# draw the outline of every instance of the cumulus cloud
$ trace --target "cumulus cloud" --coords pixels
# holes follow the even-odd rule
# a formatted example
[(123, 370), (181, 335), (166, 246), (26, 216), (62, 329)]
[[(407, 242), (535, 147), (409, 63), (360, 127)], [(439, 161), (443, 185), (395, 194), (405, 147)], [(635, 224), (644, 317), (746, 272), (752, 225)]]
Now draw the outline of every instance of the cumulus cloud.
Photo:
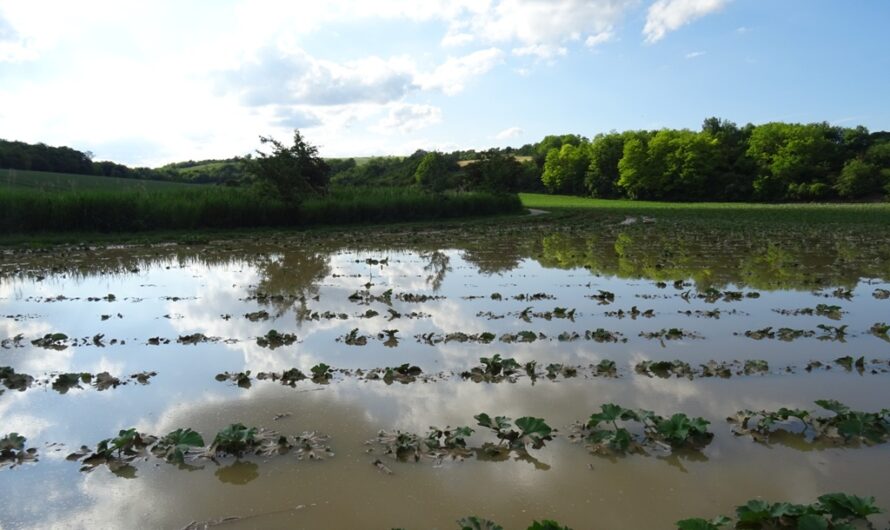
[(503, 130), (496, 134), (494, 138), (500, 140), (511, 139), (520, 136), (524, 133), (524, 130), (518, 126), (514, 126)]
[(486, 73), (503, 61), (503, 52), (497, 48), (489, 48), (458, 57), (451, 57), (432, 71), (418, 76), (417, 81), (420, 87), (424, 89), (438, 89), (449, 95), (453, 95), (462, 91), (469, 79)]
[(413, 64), (405, 58), (393, 58), (386, 60), (373, 56), (340, 64), (315, 58), (302, 50), (286, 51), (272, 45), (261, 50), (250, 60), (220, 76), (223, 90), (232, 90), (239, 94), (244, 103), (251, 106), (259, 106), (271, 104), (334, 105), (371, 102), (383, 104), (401, 98), (413, 88)]
[(377, 125), (375, 129), (383, 132), (387, 132), (395, 130), (404, 133), (410, 132), (421, 129), (440, 122), (442, 118), (442, 112), (440, 108), (429, 105), (399, 103), (391, 105), (387, 114)]
[(719, 10), (727, 4), (729, 0), (656, 0), (648, 9), (645, 25), (643, 31), (646, 42), (653, 43), (662, 39), (668, 32), (676, 30), (692, 21)]
[(706, 54), (706, 52), (702, 51), (694, 51), (688, 53), (683, 56), (687, 59), (693, 59), (699, 57), (700, 57)]
[(638, 0), (572, 0), (552, 1), (528, 0), (503, 0), (485, 4), (475, 11), (450, 21), (449, 35), (471, 34), (482, 40), (496, 43), (503, 42), (517, 42), (523, 45), (520, 49), (558, 49), (561, 44), (570, 41), (581, 41), (594, 44), (608, 39), (616, 25), (627, 11), (638, 4)]
[(612, 39), (614, 35), (614, 32), (610, 30), (606, 30), (596, 34), (588, 36), (585, 42), (585, 46), (593, 48)]

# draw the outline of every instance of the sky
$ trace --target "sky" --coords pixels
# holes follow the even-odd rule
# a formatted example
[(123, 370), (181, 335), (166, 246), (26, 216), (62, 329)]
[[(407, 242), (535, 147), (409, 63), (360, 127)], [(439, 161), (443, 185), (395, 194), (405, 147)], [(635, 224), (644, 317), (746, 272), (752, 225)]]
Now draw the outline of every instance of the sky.
[(574, 133), (589, 137), (612, 130), (698, 127), (710, 115), (742, 123), (827, 121), (842, 126), (864, 125), (871, 130), (890, 130), (890, 2), (883, 0), (179, 0), (128, 1), (124, 0), (0, 0), (0, 138), (70, 146), (122, 164), (155, 166), (170, 162), (246, 155), (260, 147), (259, 135), (287, 141), (296, 127), (326, 157), (410, 154), (418, 148), (443, 150), (519, 146), (552, 134)]

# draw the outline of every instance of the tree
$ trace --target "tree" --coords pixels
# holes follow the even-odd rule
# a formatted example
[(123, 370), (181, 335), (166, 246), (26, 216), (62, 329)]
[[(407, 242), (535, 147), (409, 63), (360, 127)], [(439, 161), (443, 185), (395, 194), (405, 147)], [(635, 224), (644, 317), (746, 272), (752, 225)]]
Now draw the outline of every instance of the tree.
[(298, 130), (294, 130), (293, 145), (288, 147), (271, 137), (259, 137), (262, 145), (271, 144), (273, 153), (267, 154), (257, 149), (257, 156), (246, 160), (247, 170), (254, 178), (258, 185), (286, 202), (295, 203), (302, 201), (307, 195), (323, 194), (327, 191), (329, 172), (329, 167), (318, 155), (318, 148), (306, 142)]
[(587, 143), (576, 146), (565, 142), (559, 149), (554, 148), (549, 151), (545, 159), (542, 181), (546, 188), (552, 193), (565, 193), (574, 194), (583, 192), (585, 174), (590, 162), (587, 153)]
[(424, 155), (415, 171), (415, 180), (418, 185), (427, 190), (435, 192), (441, 192), (448, 188), (449, 162), (442, 153), (436, 152), (429, 152)]
[(464, 168), (467, 182), (470, 188), (480, 189), (492, 192), (513, 192), (518, 189), (520, 180), (525, 171), (521, 164), (514, 157), (495, 148), (478, 153), (478, 159)]
[(592, 141), (589, 149), (590, 163), (586, 171), (585, 182), (586, 187), (591, 196), (601, 198), (615, 198), (620, 196), (620, 191), (617, 187), (617, 182), (620, 178), (618, 165), (623, 155), (624, 143), (626, 135), (613, 132), (608, 134), (598, 134)]
[(646, 132), (640, 132), (630, 136), (623, 144), (623, 155), (618, 165), (620, 177), (617, 184), (631, 199), (646, 198), (648, 190), (652, 188), (651, 183), (653, 174), (649, 161), (647, 145), (648, 141)]

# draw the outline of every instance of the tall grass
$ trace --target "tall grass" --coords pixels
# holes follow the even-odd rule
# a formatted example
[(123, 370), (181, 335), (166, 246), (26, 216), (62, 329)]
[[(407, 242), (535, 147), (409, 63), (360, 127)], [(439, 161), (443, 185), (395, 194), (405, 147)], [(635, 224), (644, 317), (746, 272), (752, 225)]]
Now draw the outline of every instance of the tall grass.
[(55, 192), (21, 189), (0, 189), (0, 229), (5, 233), (25, 233), (37, 231), (86, 231), (119, 232), (170, 229), (235, 228), (426, 220), (451, 217), (517, 212), (523, 208), (517, 196), (468, 193), (435, 196), (415, 189), (340, 190), (323, 197), (309, 199), (299, 206), (291, 205), (246, 189), (213, 187), (199, 188), (108, 191), (104, 190), (64, 191)]

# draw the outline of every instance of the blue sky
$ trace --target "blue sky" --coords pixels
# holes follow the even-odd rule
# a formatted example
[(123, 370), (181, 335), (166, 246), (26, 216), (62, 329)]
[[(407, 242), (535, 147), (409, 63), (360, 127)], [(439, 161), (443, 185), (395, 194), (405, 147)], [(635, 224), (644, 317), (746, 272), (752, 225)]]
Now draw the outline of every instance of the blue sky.
[(611, 130), (670, 127), (698, 128), (704, 117), (718, 116), (742, 123), (827, 121), (841, 125), (864, 125), (873, 130), (890, 130), (890, 37), (890, 2), (882, 0), (837, 1), (819, 0), (483, 0), (178, 1), (130, 2), (118, 0), (49, 1), (41, 0), (0, 0), (0, 137), (91, 150), (97, 158), (141, 165), (246, 154), (258, 147), (259, 134), (286, 139), (295, 126), (327, 156), (408, 154), (418, 148), (446, 150), (529, 144), (548, 134), (576, 133), (588, 136)]

